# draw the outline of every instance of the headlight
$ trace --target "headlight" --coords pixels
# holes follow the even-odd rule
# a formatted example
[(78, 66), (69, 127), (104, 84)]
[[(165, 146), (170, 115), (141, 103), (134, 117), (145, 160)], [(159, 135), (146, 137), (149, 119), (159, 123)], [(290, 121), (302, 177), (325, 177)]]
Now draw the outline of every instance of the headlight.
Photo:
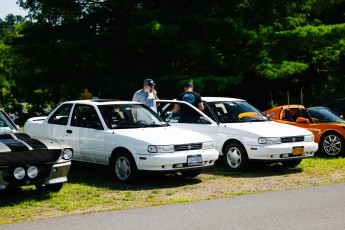
[(212, 141), (208, 142), (203, 142), (202, 145), (202, 149), (212, 149), (216, 146), (214, 146), (214, 142)]
[(13, 173), (14, 177), (18, 180), (20, 180), (24, 178), (25, 176), (25, 172), (24, 168), (20, 167), (19, 167), (15, 168), (15, 169)]
[(38, 171), (37, 167), (33, 166), (30, 166), (27, 171), (27, 174), (29, 178), (34, 178), (38, 175)]
[(304, 141), (306, 142), (310, 142), (314, 141), (314, 135), (307, 135), (305, 136), (304, 137)]
[(261, 144), (280, 144), (281, 142), (281, 138), (279, 137), (261, 137), (258, 139), (258, 143)]
[(63, 159), (68, 160), (70, 160), (73, 156), (73, 150), (69, 148), (67, 148), (63, 150), (63, 157), (62, 155)]
[(174, 152), (174, 146), (172, 145), (152, 145), (148, 146), (148, 147), (147, 151), (151, 153), (170, 153)]

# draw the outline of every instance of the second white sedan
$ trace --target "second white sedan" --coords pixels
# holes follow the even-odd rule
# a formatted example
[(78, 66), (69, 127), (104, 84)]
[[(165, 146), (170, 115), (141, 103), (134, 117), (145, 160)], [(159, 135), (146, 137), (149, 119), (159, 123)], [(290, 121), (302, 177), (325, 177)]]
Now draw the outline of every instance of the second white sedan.
[(208, 136), (194, 132), (170, 126), (148, 107), (140, 103), (132, 102), (101, 100), (81, 100), (65, 102), (54, 109), (48, 117), (40, 117), (30, 118), (24, 125), (25, 132), (34, 136), (52, 138), (63, 142), (73, 147), (74, 151), (73, 160), (78, 161), (105, 165), (109, 165), (113, 176), (120, 181), (131, 181), (136, 179), (141, 171), (150, 171), (166, 173), (174, 173), (179, 172), (186, 176), (194, 177), (200, 174), (203, 168), (213, 166), (219, 155), (219, 151), (215, 150), (214, 141)]
[[(288, 167), (296, 167), (304, 158), (313, 157), (319, 146), (314, 141), (314, 135), (308, 130), (289, 125), (278, 123), (270, 120), (257, 109), (244, 100), (235, 98), (215, 97), (202, 97), (205, 109), (202, 113), (196, 108), (190, 104), (182, 101), (170, 100), (158, 100), (156, 108), (159, 115), (169, 123), (174, 126), (198, 132), (210, 136), (215, 142), (216, 148), (230, 169), (237, 170), (242, 169), (248, 166), (249, 161), (260, 161), (270, 163), (278, 162)], [(180, 109), (176, 114), (172, 112), (174, 104), (178, 104)]]

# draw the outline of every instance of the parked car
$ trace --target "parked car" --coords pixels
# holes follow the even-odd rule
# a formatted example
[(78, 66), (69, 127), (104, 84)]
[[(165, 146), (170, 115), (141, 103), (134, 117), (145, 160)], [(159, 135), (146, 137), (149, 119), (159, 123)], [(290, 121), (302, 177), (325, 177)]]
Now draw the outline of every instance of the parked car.
[(345, 118), (345, 98), (342, 98), (328, 102), (325, 103), (321, 105), (321, 106), (329, 108), (336, 113), (343, 119)]
[(24, 130), (31, 135), (41, 137), (47, 137), (64, 142), (74, 148), (73, 161), (84, 162), (110, 166), (112, 176), (119, 181), (126, 182), (135, 180), (139, 175), (141, 171), (148, 171), (164, 173), (174, 173), (179, 172), (183, 175), (193, 177), (199, 175), (204, 167), (213, 166), (219, 155), (214, 146), (214, 141), (205, 135), (169, 126), (156, 113), (146, 106), (140, 103), (128, 101), (100, 100), (80, 100), (65, 102), (59, 105), (51, 114), (46, 117), (31, 118), (25, 123)]
[(306, 108), (302, 105), (282, 105), (263, 112), (265, 114), (269, 115), (270, 119), (275, 120), (282, 123), (293, 125), (303, 128), (307, 129), (313, 133), (315, 137), (315, 141), (319, 144), (319, 151), (325, 155), (332, 157), (336, 157), (344, 152), (345, 125), (345, 121), (343, 120), (335, 113), (331, 109), (324, 107), (314, 107)]
[(37, 139), (30, 137), (28, 134), (20, 132), (19, 127), (13, 122), (5, 111), (0, 110), (0, 191), (12, 187), (16, 187), (30, 185), (35, 185), (38, 190), (49, 191), (58, 191), (62, 188), (63, 183), (67, 181), (67, 177), (71, 163), (71, 159), (73, 154), (73, 149), (67, 145), (48, 139), (41, 138)]
[[(204, 111), (202, 112), (193, 106), (183, 101), (169, 100), (156, 100), (156, 112), (167, 121), (170, 125), (202, 133), (207, 135), (215, 140), (216, 148), (230, 169), (237, 170), (247, 167), (249, 161), (262, 161), (268, 163), (280, 162), (287, 167), (296, 167), (305, 158), (313, 156), (318, 147), (314, 140), (314, 135), (308, 130), (271, 121), (257, 109), (246, 101), (241, 99), (218, 97), (203, 97)], [(196, 119), (191, 119), (191, 123), (185, 122), (181, 122), (180, 117), (185, 114)], [(182, 112), (174, 113), (171, 111), (176, 103), (182, 108)]]

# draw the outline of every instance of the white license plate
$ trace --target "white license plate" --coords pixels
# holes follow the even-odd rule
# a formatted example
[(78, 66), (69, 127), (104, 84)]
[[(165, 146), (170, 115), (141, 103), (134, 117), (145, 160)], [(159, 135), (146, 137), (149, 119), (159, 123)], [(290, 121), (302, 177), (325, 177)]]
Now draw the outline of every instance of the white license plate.
[(201, 154), (196, 154), (198, 155), (188, 155), (187, 158), (187, 162), (188, 166), (201, 166), (202, 164), (202, 158)]

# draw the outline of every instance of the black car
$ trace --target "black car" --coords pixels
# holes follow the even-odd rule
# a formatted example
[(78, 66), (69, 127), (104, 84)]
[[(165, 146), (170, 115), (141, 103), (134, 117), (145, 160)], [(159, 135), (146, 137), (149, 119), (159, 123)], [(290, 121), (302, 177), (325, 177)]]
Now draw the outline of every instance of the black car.
[(47, 191), (59, 191), (67, 180), (67, 175), (71, 164), (71, 160), (73, 153), (73, 149), (70, 147), (49, 139), (36, 139), (31, 137), (27, 134), (20, 132), (19, 127), (13, 122), (5, 111), (0, 110), (0, 191), (10, 187), (14, 187), (30, 185), (35, 185), (38, 190)]
[(322, 105), (320, 105), (331, 109), (335, 112), (340, 116), (340, 115), (344, 116), (341, 118), (344, 118), (345, 116), (345, 98), (341, 98), (339, 99), (325, 103)]

